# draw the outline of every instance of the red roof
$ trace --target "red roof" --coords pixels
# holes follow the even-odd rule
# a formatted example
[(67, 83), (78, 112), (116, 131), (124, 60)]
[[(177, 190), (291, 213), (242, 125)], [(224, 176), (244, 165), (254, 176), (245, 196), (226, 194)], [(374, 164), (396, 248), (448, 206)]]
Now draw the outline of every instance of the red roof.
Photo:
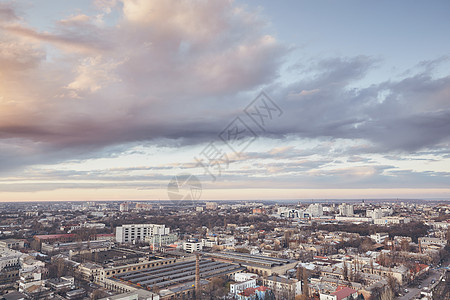
[(255, 292), (256, 288), (246, 288), (245, 290), (240, 293), (240, 295), (244, 296), (248, 296), (247, 297), (255, 294)]
[(328, 260), (328, 257), (322, 256), (314, 256), (314, 258), (322, 259), (327, 260)]
[(335, 295), (337, 299), (337, 300), (341, 300), (357, 292), (357, 291), (348, 287), (341, 287), (343, 286), (337, 288), (336, 292), (332, 293), (332, 295)]
[(266, 292), (264, 291), (269, 290), (269, 288), (265, 286), (258, 286), (260, 287), (252, 288), (247, 288), (238, 295), (240, 295), (248, 297), (254, 295), (255, 293), (255, 291), (259, 291)]
[(416, 273), (417, 273), (427, 268), (428, 267), (430, 266), (423, 264), (417, 264), (419, 263), (415, 264), (413, 268), (412, 267), (411, 272)]
[(97, 234), (97, 237), (110, 237), (114, 236), (114, 234)]

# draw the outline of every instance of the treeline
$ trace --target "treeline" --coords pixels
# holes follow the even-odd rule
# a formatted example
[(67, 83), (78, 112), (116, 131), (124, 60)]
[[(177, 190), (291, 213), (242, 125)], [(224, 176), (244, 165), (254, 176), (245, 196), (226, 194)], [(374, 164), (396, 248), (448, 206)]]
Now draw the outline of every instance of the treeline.
[(395, 236), (404, 236), (411, 237), (413, 241), (417, 243), (419, 237), (425, 236), (430, 228), (426, 225), (420, 222), (412, 222), (407, 224), (393, 224), (388, 226), (384, 226), (369, 224), (319, 224), (313, 225), (314, 230), (340, 231), (350, 233), (356, 233), (362, 236), (368, 236), (375, 233), (380, 232), (387, 232), (392, 239)]

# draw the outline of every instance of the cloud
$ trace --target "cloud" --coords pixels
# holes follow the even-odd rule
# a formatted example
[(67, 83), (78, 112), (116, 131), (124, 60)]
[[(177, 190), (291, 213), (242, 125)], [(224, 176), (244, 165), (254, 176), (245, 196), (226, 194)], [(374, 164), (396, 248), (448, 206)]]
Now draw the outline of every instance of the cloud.
[[(326, 59), (315, 64), (311, 67), (316, 75), (311, 79), (300, 79), (295, 83), (285, 87), (279, 86), (276, 97), (283, 99), (281, 103), (286, 112), (282, 122), (271, 131), (280, 134), (290, 134), (306, 137), (325, 137), (355, 139), (365, 139), (373, 144), (373, 150), (381, 152), (398, 151), (415, 151), (425, 148), (432, 148), (441, 143), (449, 141), (450, 125), (448, 121), (450, 112), (450, 104), (448, 96), (450, 91), (450, 76), (438, 78), (432, 77), (433, 69), (427, 68), (400, 80), (395, 81), (391, 79), (380, 83), (357, 89), (351, 88), (352, 84), (358, 81), (374, 67), (377, 60), (361, 57)], [(316, 91), (313, 93), (304, 93), (304, 91)]]
[[(160, 1), (123, 1), (122, 6), (113, 1), (96, 1), (97, 7), (106, 13), (123, 9), (121, 18), (115, 24), (99, 26), (87, 13), (73, 14), (56, 22), (52, 31), (46, 32), (32, 27), (23, 20), (18, 23), (14, 9), (5, 10), (11, 17), (1, 26), (0, 77), (5, 80), (0, 83), (0, 137), (5, 143), (0, 156), (5, 160), (10, 159), (11, 143), (19, 142), (30, 147), (28, 157), (18, 156), (1, 168), (25, 165), (34, 161), (48, 162), (51, 156), (61, 159), (98, 151), (108, 146), (150, 140), (160, 143), (170, 140), (186, 143), (204, 141), (216, 135), (224, 124), (224, 117), (218, 119), (213, 115), (221, 110), (226, 117), (231, 116), (230, 107), (241, 100), (238, 95), (271, 81), (278, 76), (277, 71), (286, 49), (271, 36), (263, 32), (267, 23), (256, 14), (231, 2), (217, 2), (197, 1), (193, 3)], [(240, 106), (233, 106), (233, 113)]]
[[(317, 178), (329, 174), (330, 178), (366, 178), (359, 183), (369, 186), (374, 182), (386, 180), (383, 168), (355, 166), (349, 169), (325, 169), (336, 163), (334, 158), (351, 163), (371, 163), (366, 154), (423, 151), (440, 147), (449, 141), (450, 123), (450, 76), (436, 77), (433, 72), (444, 60), (425, 62), (399, 79), (388, 78), (380, 83), (353, 88), (383, 61), (367, 55), (320, 58), (291, 68), (300, 68), (297, 76), (287, 84), (279, 73), (287, 63), (288, 48), (271, 35), (268, 23), (258, 12), (229, 1), (127, 1), (95, 1), (98, 11), (73, 13), (56, 22), (50, 32), (33, 27), (12, 6), (0, 6), (0, 71), (0, 173), (36, 164), (52, 164), (67, 160), (110, 155), (109, 151), (124, 151), (133, 144), (150, 142), (155, 145), (177, 148), (187, 145), (197, 145), (219, 139), (218, 135), (248, 104), (263, 87), (285, 113), (265, 132), (258, 132), (261, 139), (276, 139), (279, 146), (265, 153), (250, 149), (237, 162), (248, 159), (249, 167), (261, 170), (260, 176), (277, 177), (294, 185), (300, 180), (315, 185), (307, 176)], [(302, 149), (281, 145), (289, 139), (315, 139), (327, 141), (346, 140), (351, 146), (342, 147), (326, 142), (314, 148)], [(114, 23), (96, 21), (99, 14), (119, 14)], [(242, 170), (229, 175), (231, 179), (243, 174), (248, 177), (254, 169)], [(268, 159), (286, 160), (275, 163)], [(323, 157), (311, 159), (314, 154)], [(319, 179), (320, 184), (328, 181)]]
[(17, 21), (20, 19), (19, 18), (16, 13), (15, 8), (11, 3), (0, 3), (0, 24), (6, 22), (10, 22)]

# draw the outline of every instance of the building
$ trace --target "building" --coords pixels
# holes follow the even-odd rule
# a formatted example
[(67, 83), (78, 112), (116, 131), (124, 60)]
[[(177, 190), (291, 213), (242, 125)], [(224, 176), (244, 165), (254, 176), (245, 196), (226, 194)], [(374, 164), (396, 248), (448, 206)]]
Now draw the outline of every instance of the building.
[(320, 293), (320, 300), (345, 300), (356, 299), (358, 295), (357, 291), (351, 288), (347, 287), (339, 286), (336, 291), (330, 294), (328, 294)]
[(410, 218), (402, 217), (382, 217), (384, 218), (374, 219), (374, 224), (381, 225), (400, 224), (405, 224), (410, 222)]
[(19, 292), (23, 292), (25, 291), (32, 286), (37, 285), (39, 286), (43, 286), (42, 273), (42, 271), (35, 271), (33, 272), (28, 272), (20, 274), (19, 287)]
[(76, 238), (76, 235), (74, 234), (53, 234), (51, 235), (36, 235), (35, 234), (34, 239), (42, 243), (51, 243), (60, 242), (64, 243), (69, 242), (74, 242)]
[(41, 252), (45, 254), (50, 254), (59, 253), (63, 252), (68, 251), (70, 256), (80, 254), (97, 252), (106, 251), (110, 249), (114, 246), (114, 242), (103, 240), (97, 241), (88, 241), (65, 243), (56, 243), (50, 244), (44, 243), (41, 247)]
[(263, 208), (253, 208), (252, 211), (253, 214), (266, 214), (266, 210)]
[(19, 279), (19, 272), (21, 268), (20, 261), (21, 253), (7, 248), (2, 248), (0, 251), (0, 285), (14, 283)]
[(215, 202), (206, 202), (206, 209), (209, 210), (214, 210), (218, 209), (218, 204)]
[(447, 243), (448, 242), (444, 239), (431, 237), (420, 237), (419, 240), (421, 246), (424, 247), (431, 245), (437, 245), (441, 247), (445, 247)]
[(198, 252), (202, 251), (203, 247), (203, 243), (197, 240), (189, 240), (183, 243), (183, 250), (190, 253)]
[(310, 213), (302, 210), (294, 209), (286, 207), (279, 207), (277, 212), (280, 217), (283, 218), (292, 218), (296, 219), (301, 218), (308, 218), (310, 217)]
[(302, 284), (300, 280), (294, 279), (290, 279), (286, 277), (282, 277), (277, 275), (273, 275), (263, 279), (263, 285), (267, 287), (273, 291), (275, 295), (279, 297), (280, 299), (285, 298), (289, 299), (293, 298), (298, 295), (302, 294)]
[(116, 228), (116, 240), (118, 243), (145, 242), (146, 238), (154, 235), (167, 235), (170, 233), (170, 229), (165, 227), (165, 225), (149, 224), (130, 224), (124, 225)]
[(101, 298), (100, 300), (158, 300), (160, 299), (159, 295), (152, 292), (140, 289), (134, 289), (136, 290), (125, 293), (119, 294), (114, 296), (110, 296), (105, 298)]
[(287, 270), (295, 268), (298, 262), (294, 260), (271, 257), (258, 255), (252, 255), (244, 253), (232, 252), (225, 251), (221, 252), (213, 252), (203, 253), (203, 256), (213, 258), (220, 261), (229, 262), (241, 265), (246, 267), (248, 271), (262, 276), (269, 276), (275, 273), (280, 274), (284, 274)]
[(318, 203), (313, 204), (309, 205), (308, 210), (309, 214), (310, 212), (311, 217), (319, 217), (323, 216), (323, 208), (322, 204)]
[(387, 239), (389, 238), (389, 234), (387, 233), (377, 233), (370, 235), (370, 238), (377, 243), (381, 244), (382, 243)]
[(119, 207), (119, 210), (122, 212), (128, 212), (129, 210), (129, 204), (126, 202), (122, 203), (121, 203)]
[[(144, 269), (137, 269), (123, 272), (115, 274), (107, 278), (102, 279), (100, 282), (105, 288), (122, 293), (135, 291), (137, 289), (151, 290), (157, 288), (161, 299), (179, 299), (185, 297), (182, 299), (193, 299), (194, 286), (195, 280), (196, 261), (192, 259), (164, 264)], [(209, 283), (208, 281), (218, 277), (227, 276), (231, 276), (238, 272), (242, 272), (245, 268), (238, 265), (209, 260), (210, 259), (200, 259), (199, 263), (199, 267), (201, 275), (200, 285), (205, 285)]]
[(390, 276), (394, 278), (398, 281), (400, 285), (403, 285), (408, 275), (408, 269), (404, 266), (403, 265), (391, 268), (384, 267), (380, 265), (376, 265), (372, 267), (368, 264), (367, 264), (362, 267), (362, 272), (368, 274), (375, 274), (385, 278)]
[(271, 291), (270, 289), (264, 286), (258, 286), (260, 287), (252, 288), (248, 288), (241, 292), (236, 295), (236, 299), (239, 300), (249, 300), (266, 299), (267, 295), (270, 295)]
[(53, 278), (46, 280), (46, 285), (56, 292), (63, 292), (71, 290), (74, 285), (73, 277), (67, 278), (63, 277), (59, 278)]
[(73, 290), (66, 292), (66, 299), (70, 300), (83, 299), (86, 294), (86, 291), (82, 288), (74, 290)]
[(379, 219), (385, 216), (381, 208), (376, 208), (372, 210), (366, 210), (366, 216), (371, 218), (374, 219)]
[(94, 279), (98, 277), (103, 269), (103, 267), (97, 264), (96, 264), (89, 262), (84, 262), (86, 263), (81, 263), (77, 268), (78, 273), (80, 274), (82, 278), (89, 281), (93, 281)]
[(1, 297), (0, 299), (9, 300), (25, 300), (29, 298), (24, 294), (20, 292), (14, 291), (16, 292), (12, 292), (2, 295), (2, 299)]
[(74, 224), (64, 225), (60, 227), (60, 230), (69, 232), (80, 229), (84, 228), (89, 229), (103, 229), (107, 226), (103, 223), (92, 223), (84, 222), (86, 223), (78, 224)]
[(256, 283), (256, 279), (251, 279), (249, 280), (230, 284), (230, 293), (233, 294), (237, 294), (243, 291), (248, 288), (256, 288), (257, 284)]
[(0, 248), (19, 249), (24, 248), (25, 242), (24, 240), (18, 239), (7, 239), (3, 240), (0, 240)]
[(159, 246), (159, 247), (172, 244), (178, 240), (178, 238), (177, 234), (172, 234), (171, 232), (170, 234), (162, 235), (154, 235), (148, 236), (145, 238), (145, 242), (151, 244), (149, 245)]
[[(133, 264), (129, 264), (118, 266), (111, 267), (100, 270), (100, 275), (93, 281), (104, 282), (108, 278), (119, 275), (124, 273), (129, 272), (144, 270), (150, 269), (158, 267), (165, 265), (169, 265), (176, 262), (176, 258), (168, 258), (166, 259), (158, 259), (150, 261), (145, 261)], [(121, 292), (125, 292), (124, 290)], [(122, 290), (117, 290), (120, 291)]]
[(370, 218), (366, 217), (348, 216), (337, 216), (336, 215), (335, 220), (341, 222), (361, 223), (371, 223), (373, 220)]
[(136, 203), (135, 209), (139, 211), (148, 211), (153, 209), (153, 205), (149, 203)]
[(339, 205), (339, 215), (344, 216), (349, 216), (349, 217), (354, 215), (354, 209), (352, 204), (341, 203), (343, 204)]
[(236, 273), (234, 276), (234, 280), (237, 282), (242, 282), (247, 281), (253, 279), (257, 279), (258, 277), (258, 275), (251, 273)]

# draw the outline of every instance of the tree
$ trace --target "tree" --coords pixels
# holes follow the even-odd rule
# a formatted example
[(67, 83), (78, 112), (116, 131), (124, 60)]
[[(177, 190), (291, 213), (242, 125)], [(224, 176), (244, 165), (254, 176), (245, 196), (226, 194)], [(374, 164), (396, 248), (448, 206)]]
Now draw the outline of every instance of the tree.
[(64, 259), (60, 258), (59, 259), (58, 258), (56, 262), (57, 270), (57, 277), (61, 277), (61, 276), (65, 275), (65, 264)]
[(410, 250), (410, 246), (409, 242), (405, 239), (403, 239), (400, 244), (400, 247), (402, 251), (404, 251), (409, 252)]
[(298, 267), (296, 271), (296, 279), (300, 281), (303, 279), (303, 267), (299, 266)]
[(348, 267), (346, 262), (344, 260), (343, 265), (343, 270), (342, 274), (345, 281), (346, 280), (348, 281), (349, 280)]
[(385, 289), (384, 290), (381, 295), (380, 300), (393, 300), (394, 298), (394, 294), (392, 290), (388, 287)]
[(390, 275), (387, 277), (388, 287), (394, 294), (398, 292), (400, 288), (400, 285), (397, 279)]
[(34, 250), (35, 250), (39, 252), (41, 251), (41, 242), (39, 240), (33, 239), (34, 240), (30, 243), (30, 247)]
[(303, 273), (302, 278), (303, 276), (303, 281), (302, 294), (304, 294), (308, 299), (309, 295), (309, 287), (308, 276), (308, 272), (306, 268), (303, 268)]

